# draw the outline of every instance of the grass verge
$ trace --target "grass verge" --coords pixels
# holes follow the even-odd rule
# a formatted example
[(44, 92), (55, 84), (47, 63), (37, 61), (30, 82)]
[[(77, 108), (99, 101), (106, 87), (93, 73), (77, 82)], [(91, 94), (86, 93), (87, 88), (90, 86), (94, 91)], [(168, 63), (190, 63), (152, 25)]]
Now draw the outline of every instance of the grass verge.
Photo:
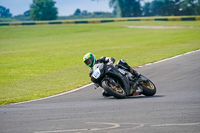
[[(90, 82), (88, 75), (88, 69), (82, 61), (82, 58), (85, 53), (90, 52), (94, 53), (96, 57), (107, 56), (113, 57), (117, 60), (123, 58), (132, 66), (136, 66), (170, 57), (190, 51), (200, 49), (200, 22), (197, 21), (193, 22), (163, 22), (141, 21), (139, 22), (122, 22), (98, 24), (62, 25), (49, 25), (27, 26), (10, 26), (0, 27), (0, 91), (0, 104), (7, 104), (45, 97), (74, 89)], [(175, 29), (150, 29), (128, 28), (127, 25), (142, 26), (182, 26), (185, 28)]]

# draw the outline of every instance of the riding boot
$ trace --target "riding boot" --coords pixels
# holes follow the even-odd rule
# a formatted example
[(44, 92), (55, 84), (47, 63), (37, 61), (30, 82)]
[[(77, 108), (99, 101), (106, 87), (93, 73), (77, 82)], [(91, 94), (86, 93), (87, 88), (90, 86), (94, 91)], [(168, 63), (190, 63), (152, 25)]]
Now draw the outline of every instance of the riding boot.
[(105, 98), (110, 96), (112, 95), (108, 94), (105, 90), (102, 90), (102, 96)]

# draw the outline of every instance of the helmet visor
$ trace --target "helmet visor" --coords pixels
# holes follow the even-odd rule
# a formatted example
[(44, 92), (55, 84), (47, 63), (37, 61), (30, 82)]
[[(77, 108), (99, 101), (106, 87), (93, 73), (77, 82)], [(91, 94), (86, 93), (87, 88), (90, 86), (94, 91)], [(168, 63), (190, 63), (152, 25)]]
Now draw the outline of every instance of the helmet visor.
[(84, 61), (87, 66), (88, 66), (92, 63), (92, 59), (90, 58)]

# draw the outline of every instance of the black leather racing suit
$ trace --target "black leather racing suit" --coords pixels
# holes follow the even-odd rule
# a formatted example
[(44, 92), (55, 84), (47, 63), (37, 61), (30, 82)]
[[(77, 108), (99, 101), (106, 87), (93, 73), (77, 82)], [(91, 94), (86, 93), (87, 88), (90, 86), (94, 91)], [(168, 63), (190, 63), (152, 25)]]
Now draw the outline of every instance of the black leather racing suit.
[[(136, 71), (129, 66), (126, 62), (127, 61), (125, 61), (123, 59), (119, 60), (116, 64), (115, 67), (124, 69), (132, 73), (133, 75), (133, 76), (137, 77), (140, 75), (136, 72), (138, 71)], [(111, 57), (102, 57), (98, 59), (97, 58), (96, 63), (104, 63), (108, 65), (113, 65), (115, 61), (115, 59)], [(89, 71), (89, 76), (91, 77), (93, 72), (93, 68), (91, 67)]]
[[(98, 63), (104, 63), (108, 65), (113, 65), (115, 61), (115, 59), (111, 57), (102, 57), (98, 59), (97, 59), (95, 63), (97, 64)], [(91, 78), (93, 71), (93, 67), (91, 67), (89, 71), (89, 75)]]

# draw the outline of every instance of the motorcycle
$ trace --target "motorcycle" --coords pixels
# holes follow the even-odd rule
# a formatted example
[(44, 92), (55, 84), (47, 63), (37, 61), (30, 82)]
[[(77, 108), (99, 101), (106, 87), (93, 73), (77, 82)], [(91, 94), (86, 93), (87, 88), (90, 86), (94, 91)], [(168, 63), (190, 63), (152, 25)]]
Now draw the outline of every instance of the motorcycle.
[(116, 66), (111, 65), (107, 65), (103, 63), (98, 63), (93, 66), (93, 72), (91, 77), (91, 81), (94, 83), (95, 83), (96, 88), (95, 89), (99, 87), (99, 86), (103, 88), (105, 92), (114, 97), (118, 99), (122, 99), (131, 96), (140, 95), (142, 94), (146, 96), (151, 96), (155, 95), (156, 91), (156, 87), (152, 81), (145, 77), (146, 76), (141, 75), (138, 77), (133, 77), (133, 75), (129, 72), (123, 69), (115, 67)]

